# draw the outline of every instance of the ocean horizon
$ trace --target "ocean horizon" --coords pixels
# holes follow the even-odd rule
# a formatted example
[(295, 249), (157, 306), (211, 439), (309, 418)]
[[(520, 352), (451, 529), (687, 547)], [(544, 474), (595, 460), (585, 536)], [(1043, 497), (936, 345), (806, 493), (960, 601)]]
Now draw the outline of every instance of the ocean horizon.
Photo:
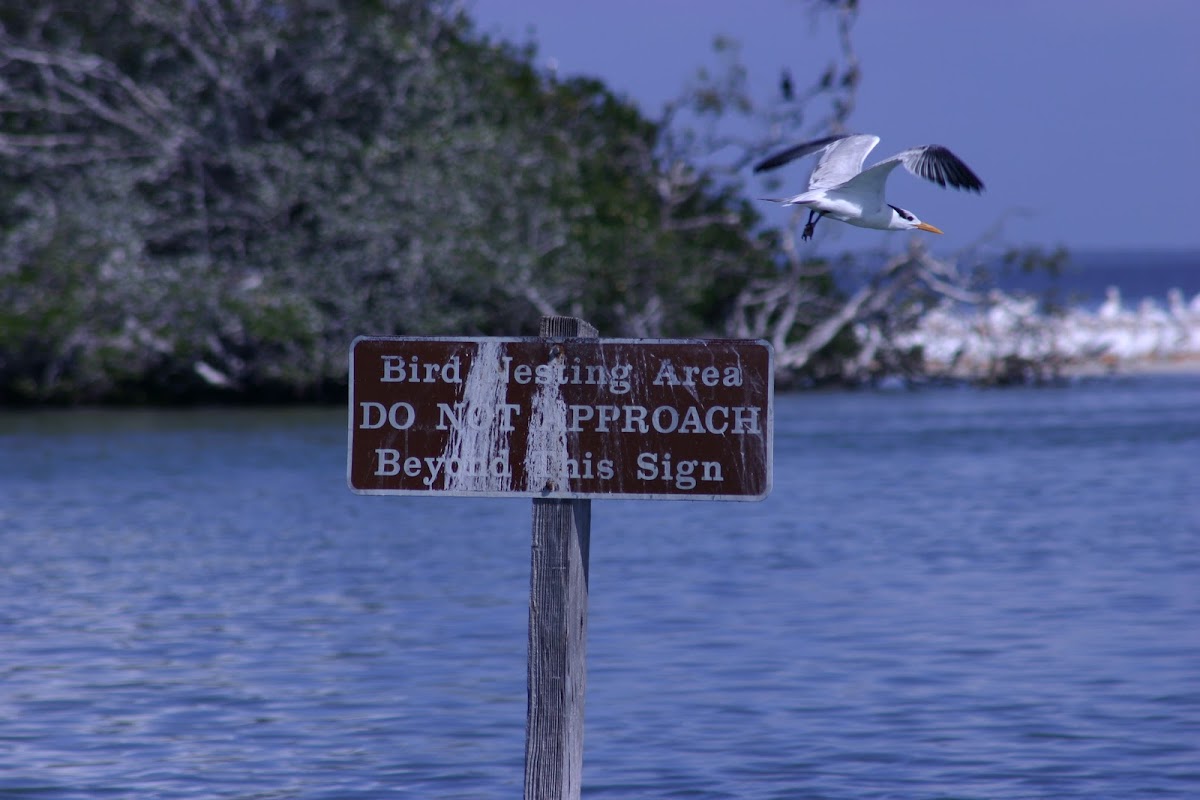
[(1043, 293), (1049, 291), (1057, 295), (1056, 300), (1068, 305), (1097, 306), (1104, 300), (1109, 287), (1119, 288), (1124, 305), (1136, 305), (1148, 298), (1162, 304), (1172, 289), (1179, 289), (1187, 302), (1200, 293), (1200, 250), (1090, 250), (1070, 251), (1059, 274), (1053, 275), (1046, 272), (1023, 273), (1013, 267), (996, 273), (1000, 288), (1010, 292)]
[[(1111, 249), (1089, 248), (1068, 251), (1064, 262), (1056, 273), (1043, 269), (1027, 272), (1018, 265), (1004, 265), (998, 257), (975, 260), (962, 257), (958, 266), (967, 277), (976, 265), (988, 272), (992, 285), (1007, 293), (1044, 296), (1056, 304), (1094, 309), (1104, 301), (1110, 287), (1117, 287), (1125, 307), (1135, 307), (1147, 299), (1161, 306), (1166, 304), (1168, 293), (1175, 288), (1182, 292), (1185, 302), (1189, 302), (1200, 293), (1200, 249)], [(851, 289), (859, 284), (858, 276), (870, 272), (855, 270), (851, 276), (842, 275), (844, 288)], [(866, 263), (876, 263), (868, 258)]]

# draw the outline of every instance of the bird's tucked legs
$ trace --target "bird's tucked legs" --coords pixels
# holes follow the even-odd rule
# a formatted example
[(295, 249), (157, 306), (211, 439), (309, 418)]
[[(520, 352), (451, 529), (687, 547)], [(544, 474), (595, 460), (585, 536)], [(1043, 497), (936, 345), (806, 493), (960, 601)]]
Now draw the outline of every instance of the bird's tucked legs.
[(823, 215), (816, 211), (817, 210), (810, 209), (809, 218), (802, 232), (802, 241), (806, 241), (813, 238), (816, 223)]

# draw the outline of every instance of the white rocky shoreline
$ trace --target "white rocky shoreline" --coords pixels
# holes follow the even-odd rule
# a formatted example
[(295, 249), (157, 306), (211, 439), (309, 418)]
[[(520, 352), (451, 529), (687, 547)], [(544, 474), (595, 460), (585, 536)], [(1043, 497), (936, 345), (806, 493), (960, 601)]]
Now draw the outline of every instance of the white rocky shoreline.
[(929, 374), (969, 380), (1032, 380), (1070, 375), (1152, 372), (1200, 371), (1200, 292), (1188, 301), (1178, 288), (1169, 291), (1164, 305), (1147, 298), (1132, 306), (1126, 306), (1117, 287), (1109, 287), (1105, 301), (1097, 308), (1069, 307), (1053, 314), (1042, 311), (1036, 298), (992, 292), (983, 307), (962, 308), (949, 300), (922, 316), (915, 329), (896, 338), (895, 344), (902, 348), (920, 348)]

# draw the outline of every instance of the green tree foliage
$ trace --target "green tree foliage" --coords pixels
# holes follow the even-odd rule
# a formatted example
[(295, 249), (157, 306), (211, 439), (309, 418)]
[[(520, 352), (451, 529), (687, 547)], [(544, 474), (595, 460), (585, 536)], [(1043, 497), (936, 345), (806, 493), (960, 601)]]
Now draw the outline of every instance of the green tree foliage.
[(348, 344), (355, 334), (532, 334), (542, 313), (580, 313), (610, 335), (679, 335), (718, 332), (747, 282), (776, 268), (770, 249), (751, 237), (758, 217), (731, 187), (662, 157), (663, 129), (594, 80), (558, 80), (534, 68), (531, 51), (481, 38), (448, 1), (420, 0), (339, 3), (328, 0), (208, 0), (188, 4), (156, 0), (45, 1), (0, 9), (0, 401), (188, 399), (230, 389), (252, 398), (334, 397), (344, 385)]

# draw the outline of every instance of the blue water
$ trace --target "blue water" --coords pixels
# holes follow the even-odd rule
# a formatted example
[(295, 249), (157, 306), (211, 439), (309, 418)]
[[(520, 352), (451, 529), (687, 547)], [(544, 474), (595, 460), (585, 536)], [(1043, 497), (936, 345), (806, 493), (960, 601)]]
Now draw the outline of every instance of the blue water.
[[(1110, 379), (1054, 389), (809, 394), (777, 397), (775, 492), (761, 504), (607, 501), (593, 503), (585, 798), (1200, 798), (1200, 377)], [(344, 488), (344, 413), (292, 411), (52, 412), (0, 414), (0, 798), (519, 798), (522, 776), (530, 503), (525, 500), (358, 497)]]

